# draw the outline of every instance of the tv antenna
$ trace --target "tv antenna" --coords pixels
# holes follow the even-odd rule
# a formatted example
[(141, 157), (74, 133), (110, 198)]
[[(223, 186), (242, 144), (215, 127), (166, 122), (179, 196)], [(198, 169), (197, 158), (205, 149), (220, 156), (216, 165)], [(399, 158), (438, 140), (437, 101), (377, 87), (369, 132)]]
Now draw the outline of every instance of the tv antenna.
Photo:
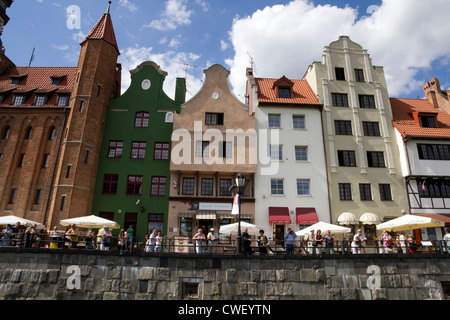
[(33, 60), (34, 60), (35, 54), (34, 56), (35, 51), (35, 47), (34, 46), (32, 52), (29, 62), (28, 67), (30, 67)]

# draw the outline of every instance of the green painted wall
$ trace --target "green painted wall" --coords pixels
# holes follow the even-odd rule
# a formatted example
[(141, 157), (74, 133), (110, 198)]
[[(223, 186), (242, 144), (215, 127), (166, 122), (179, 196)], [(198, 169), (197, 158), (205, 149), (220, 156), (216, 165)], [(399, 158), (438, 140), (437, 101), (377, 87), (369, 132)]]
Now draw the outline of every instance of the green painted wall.
[[(119, 98), (111, 101), (108, 108), (99, 162), (96, 186), (92, 210), (93, 214), (97, 215), (101, 212), (109, 212), (114, 213), (114, 220), (120, 224), (122, 228), (126, 229), (124, 222), (127, 213), (137, 213), (137, 226), (134, 234), (143, 238), (147, 233), (149, 213), (164, 214), (164, 222), (162, 233), (166, 235), (169, 198), (170, 164), (170, 147), (169, 151), (169, 160), (153, 160), (155, 142), (170, 142), (174, 123), (166, 122), (166, 112), (179, 112), (185, 97), (185, 79), (177, 79), (175, 101), (168, 97), (163, 90), (163, 82), (167, 74), (152, 62), (145, 62), (131, 72), (131, 84), (127, 91)], [(167, 176), (166, 197), (151, 196), (151, 176)], [(141, 196), (131, 195), (126, 194), (128, 175), (143, 175), (143, 180)], [(103, 182), (105, 174), (119, 174), (117, 193), (113, 195), (103, 194)], [(108, 149), (110, 140), (122, 140), (124, 144), (121, 159), (108, 159)], [(131, 159), (131, 149), (133, 141), (146, 141), (146, 150), (145, 159)], [(149, 113), (149, 128), (135, 128), (135, 114), (142, 111)], [(151, 84), (149, 90), (144, 90), (142, 85), (144, 80), (150, 80)], [(141, 203), (136, 204), (139, 198)]]

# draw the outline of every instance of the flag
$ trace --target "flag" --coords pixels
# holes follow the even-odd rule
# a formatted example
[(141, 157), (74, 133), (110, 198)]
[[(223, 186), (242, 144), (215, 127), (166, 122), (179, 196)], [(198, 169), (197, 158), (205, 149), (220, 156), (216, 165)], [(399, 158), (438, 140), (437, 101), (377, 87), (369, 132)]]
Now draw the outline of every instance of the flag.
[(425, 180), (422, 182), (421, 189), (424, 193), (426, 190), (425, 184)]
[(233, 203), (232, 210), (231, 214), (236, 215), (240, 214), (239, 213), (239, 205), (238, 207), (239, 196), (237, 193), (234, 197)]

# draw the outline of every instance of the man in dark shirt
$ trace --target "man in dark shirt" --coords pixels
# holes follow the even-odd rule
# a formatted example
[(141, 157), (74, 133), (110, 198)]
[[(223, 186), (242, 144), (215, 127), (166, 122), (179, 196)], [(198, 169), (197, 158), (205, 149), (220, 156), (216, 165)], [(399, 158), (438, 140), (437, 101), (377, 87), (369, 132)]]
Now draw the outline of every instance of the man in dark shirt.
[(252, 255), (251, 241), (252, 241), (251, 237), (248, 233), (248, 229), (249, 228), (245, 227), (241, 236), (244, 253), (246, 255)]

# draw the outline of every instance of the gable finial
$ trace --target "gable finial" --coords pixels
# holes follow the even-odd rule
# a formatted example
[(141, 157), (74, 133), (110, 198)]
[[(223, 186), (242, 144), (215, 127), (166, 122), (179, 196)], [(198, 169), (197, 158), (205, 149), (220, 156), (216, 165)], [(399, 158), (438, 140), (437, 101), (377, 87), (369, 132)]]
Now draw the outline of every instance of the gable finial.
[(109, 16), (110, 12), (110, 9), (112, 1), (108, 1), (109, 5), (108, 3), (108, 6), (106, 14), (108, 14)]

